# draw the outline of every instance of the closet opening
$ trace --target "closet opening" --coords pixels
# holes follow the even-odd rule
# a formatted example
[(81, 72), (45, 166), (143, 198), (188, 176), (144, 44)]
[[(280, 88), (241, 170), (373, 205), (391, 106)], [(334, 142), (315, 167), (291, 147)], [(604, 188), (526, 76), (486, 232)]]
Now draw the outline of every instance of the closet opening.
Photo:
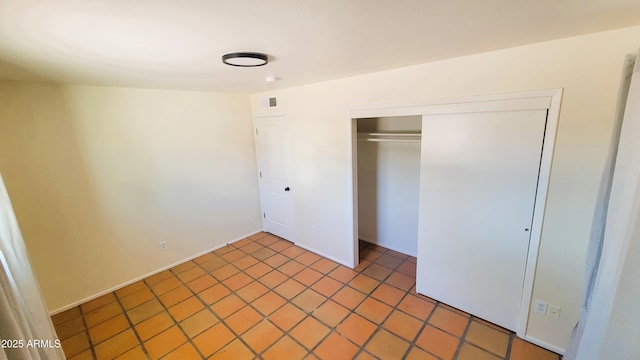
[(354, 142), (354, 158), (358, 164), (354, 168), (357, 180), (354, 184), (357, 201), (357, 236), (362, 246), (368, 243), (376, 245), (415, 257), (417, 253), (419, 199), (422, 116), (418, 115), (404, 116), (365, 118), (354, 119), (356, 138)]
[[(353, 236), (352, 266), (362, 270), (370, 263), (367, 253), (376, 252), (376, 245), (416, 258), (416, 292), (428, 296), (496, 324), (504, 323), (521, 338), (532, 340), (526, 331), (532, 307), (533, 283), (536, 269), (561, 100), (562, 89), (536, 91), (430, 100), (393, 106), (365, 107), (353, 109), (349, 111), (351, 170), (352, 219), (349, 229)], [(495, 234), (509, 233), (505, 239), (518, 238), (513, 243), (524, 244), (525, 250), (518, 248), (518, 259), (503, 251), (505, 246), (487, 246), (494, 256), (475, 256), (479, 260), (492, 263), (475, 265), (470, 269), (467, 261), (458, 257), (460, 247), (467, 248), (465, 243), (458, 239), (456, 228), (477, 229), (472, 220), (484, 224), (480, 218), (490, 213), (485, 209), (498, 203), (481, 200), (496, 182), (494, 177), (470, 183), (455, 183), (468, 178), (455, 175), (477, 172), (499, 176), (498, 180), (514, 178), (497, 172), (521, 171), (522, 155), (527, 159), (526, 171), (536, 172), (531, 180), (537, 189), (526, 197), (535, 204), (515, 221), (509, 221), (515, 212), (505, 211), (499, 226), (489, 226), (483, 233), (487, 239), (499, 238)], [(511, 309), (507, 323), (501, 319), (505, 297), (484, 287), (479, 292), (473, 289), (480, 281), (469, 282), (469, 274), (477, 275), (492, 285), (501, 286), (508, 282), (500, 281), (486, 270), (515, 263), (525, 273), (517, 275), (519, 286), (509, 286)], [(499, 194), (492, 197), (510, 205), (512, 186), (497, 187)], [(496, 296), (486, 301), (465, 293), (461, 298), (454, 290), (472, 289), (476, 293)], [(447, 280), (441, 293), (432, 281), (439, 278)], [(457, 207), (477, 216), (460, 217)], [(446, 214), (440, 208), (443, 204), (452, 208)], [(482, 154), (491, 161), (475, 161)], [(464, 238), (472, 241), (480, 234), (472, 234)], [(453, 205), (449, 196), (463, 200)], [(501, 270), (500, 274), (513, 276), (514, 272)], [(454, 275), (466, 270), (462, 279)], [(524, 131), (522, 127), (528, 124), (531, 129)], [(441, 179), (439, 174), (452, 175)], [(471, 173), (469, 179), (478, 179)], [(442, 260), (436, 265), (434, 259)]]

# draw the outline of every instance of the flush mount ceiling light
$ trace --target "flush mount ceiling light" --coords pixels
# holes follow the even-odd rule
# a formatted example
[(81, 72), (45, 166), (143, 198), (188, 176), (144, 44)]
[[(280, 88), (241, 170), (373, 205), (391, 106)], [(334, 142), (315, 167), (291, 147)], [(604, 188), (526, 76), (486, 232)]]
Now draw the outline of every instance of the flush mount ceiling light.
[(223, 63), (233, 66), (244, 67), (254, 67), (266, 65), (268, 63), (268, 59), (267, 55), (261, 53), (249, 52), (239, 52), (235, 53), (231, 53), (223, 55), (222, 58)]

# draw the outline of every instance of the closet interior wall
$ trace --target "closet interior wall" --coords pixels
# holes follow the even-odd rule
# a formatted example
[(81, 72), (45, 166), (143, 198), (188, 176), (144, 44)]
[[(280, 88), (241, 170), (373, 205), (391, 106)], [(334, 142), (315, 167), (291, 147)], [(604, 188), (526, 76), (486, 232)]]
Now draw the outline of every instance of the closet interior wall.
[(361, 240), (413, 256), (417, 256), (417, 248), (420, 160), (420, 136), (422, 121), (422, 116), (404, 116), (400, 117), (390, 117), (357, 119), (358, 140), (357, 144), (358, 180), (358, 233)]

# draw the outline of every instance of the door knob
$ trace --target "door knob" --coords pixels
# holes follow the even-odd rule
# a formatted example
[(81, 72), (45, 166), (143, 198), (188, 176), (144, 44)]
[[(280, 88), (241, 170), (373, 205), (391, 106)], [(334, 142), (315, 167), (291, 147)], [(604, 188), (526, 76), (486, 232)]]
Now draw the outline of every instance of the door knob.
[(290, 187), (286, 187), (285, 186), (284, 191), (288, 191), (286, 192), (290, 191)]

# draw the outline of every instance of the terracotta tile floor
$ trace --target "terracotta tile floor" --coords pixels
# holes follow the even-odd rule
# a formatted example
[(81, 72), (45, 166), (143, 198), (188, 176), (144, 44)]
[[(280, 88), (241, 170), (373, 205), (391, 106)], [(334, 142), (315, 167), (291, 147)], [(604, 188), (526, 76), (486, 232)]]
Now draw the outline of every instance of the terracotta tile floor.
[(152, 276), (52, 317), (66, 355), (70, 360), (89, 359), (318, 359), (385, 359), (534, 360), (559, 359), (558, 355), (523, 341), (510, 332), (415, 292), (415, 258), (390, 250), (365, 243), (360, 246), (361, 263), (354, 271), (271, 235), (260, 233)]

